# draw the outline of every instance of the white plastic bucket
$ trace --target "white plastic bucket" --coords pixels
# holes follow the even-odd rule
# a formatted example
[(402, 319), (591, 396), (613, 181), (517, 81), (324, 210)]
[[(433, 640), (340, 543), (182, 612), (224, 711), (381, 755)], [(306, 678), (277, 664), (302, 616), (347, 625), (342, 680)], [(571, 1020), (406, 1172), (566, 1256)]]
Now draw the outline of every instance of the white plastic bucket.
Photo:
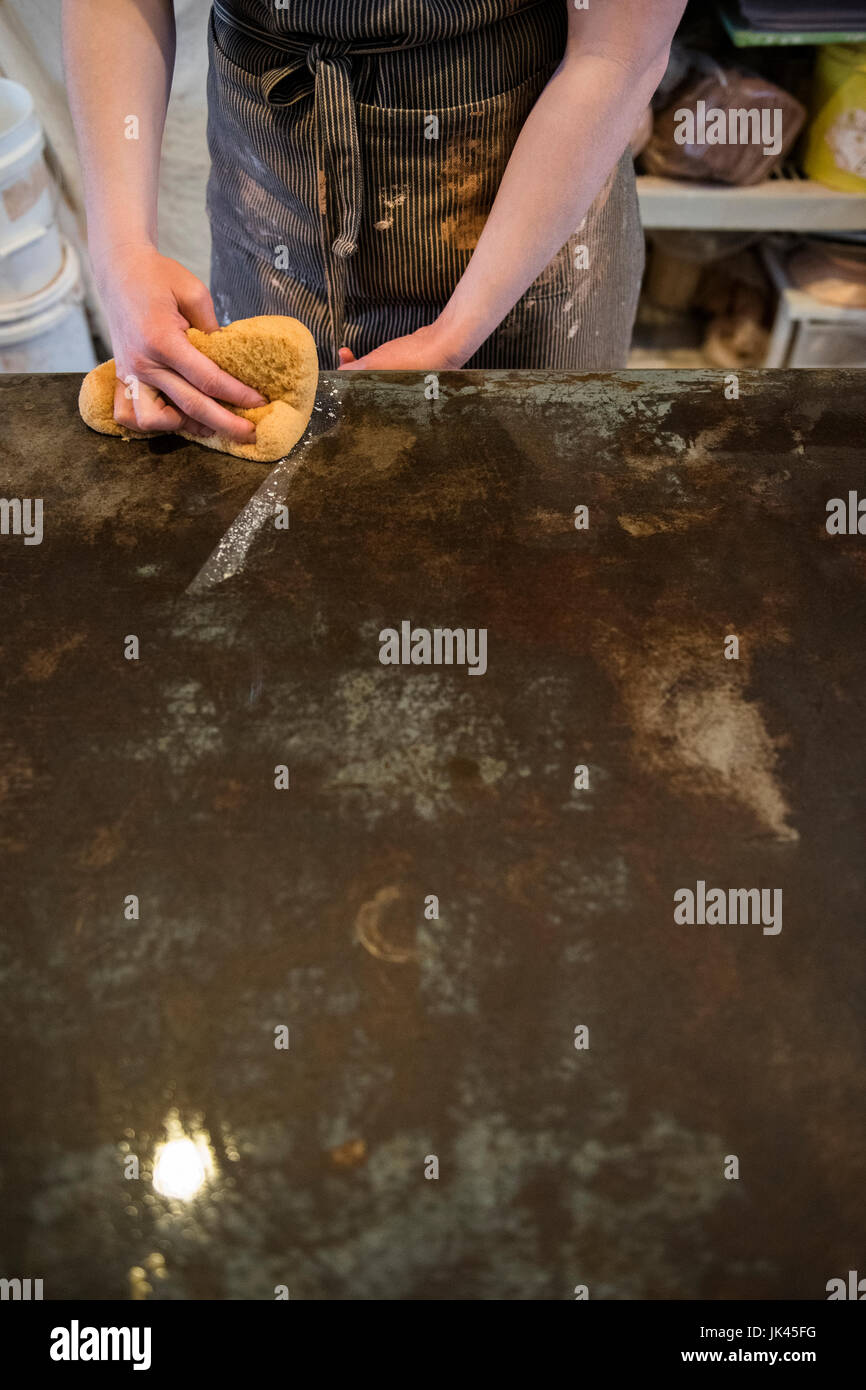
[[(55, 189), (43, 157), (44, 133), (34, 110), (32, 97), (25, 87), (8, 79), (0, 79), (0, 258), (5, 263), (15, 256), (22, 245), (33, 242), (29, 267), (30, 277), (41, 274), (40, 285), (46, 285), (61, 270), (60, 238), (49, 234), (55, 220)], [(38, 256), (42, 257), (42, 270), (37, 270)]]
[(84, 308), (79, 263), (74, 248), (68, 243), (63, 243), (63, 268), (53, 282), (38, 292), (10, 303), (0, 304), (0, 372), (30, 373), (35, 372), (89, 371), (97, 362)]

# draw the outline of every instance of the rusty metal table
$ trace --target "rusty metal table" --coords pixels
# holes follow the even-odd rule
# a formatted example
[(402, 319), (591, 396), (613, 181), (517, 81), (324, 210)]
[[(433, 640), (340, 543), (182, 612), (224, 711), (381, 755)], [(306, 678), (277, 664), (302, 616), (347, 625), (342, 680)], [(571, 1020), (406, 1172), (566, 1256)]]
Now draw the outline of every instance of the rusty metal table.
[[(89, 433), (75, 414), (77, 378), (2, 378), (4, 496), (45, 499), (42, 544), (0, 535), (2, 582), (2, 1224), (0, 1275), (43, 1279), (45, 1298), (292, 1299), (572, 1299), (581, 1285), (592, 1299), (814, 1298), (863, 1260), (862, 983), (866, 568), (863, 536), (827, 534), (827, 500), (864, 486), (866, 403), (857, 372), (743, 373), (732, 401), (718, 372), (598, 376), (444, 373), (434, 400), (419, 374), (322, 375), (317, 433), (287, 493), (288, 526), (261, 525), (233, 577), (189, 591), (193, 579), (268, 470), (171, 439), (126, 444)], [(488, 667), (381, 665), (379, 631), (401, 625), (487, 629)], [(698, 885), (783, 890), (783, 930), (675, 922), (673, 894)]]

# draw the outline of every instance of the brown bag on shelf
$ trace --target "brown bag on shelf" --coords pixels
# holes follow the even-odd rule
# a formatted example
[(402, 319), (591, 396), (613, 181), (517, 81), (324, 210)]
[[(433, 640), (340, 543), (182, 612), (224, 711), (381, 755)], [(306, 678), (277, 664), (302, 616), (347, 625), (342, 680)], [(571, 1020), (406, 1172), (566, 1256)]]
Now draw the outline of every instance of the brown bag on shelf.
[(760, 75), (737, 69), (715, 68), (704, 75), (693, 74), (669, 104), (655, 115), (653, 134), (642, 154), (642, 167), (649, 175), (715, 182), (744, 186), (761, 183), (792, 148), (805, 122), (807, 111), (794, 97)]

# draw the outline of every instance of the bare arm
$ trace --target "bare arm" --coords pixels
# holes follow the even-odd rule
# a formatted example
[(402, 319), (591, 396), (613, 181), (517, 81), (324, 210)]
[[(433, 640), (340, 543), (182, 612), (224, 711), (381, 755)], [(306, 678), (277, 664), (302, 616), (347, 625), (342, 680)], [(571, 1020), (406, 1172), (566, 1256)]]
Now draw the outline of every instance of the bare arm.
[[(262, 397), (218, 368), (191, 346), (184, 332), (190, 326), (213, 332), (218, 326), (208, 288), (180, 264), (159, 254), (157, 247), (157, 193), (161, 145), (174, 61), (175, 31), (173, 0), (63, 0), (63, 41), (69, 99), (77, 134), (84, 180), (89, 243), (95, 278), (105, 305), (119, 380), (115, 398), (115, 418), (129, 427), (148, 430), (182, 429), (203, 435), (217, 430), (245, 443), (254, 437), (254, 426), (217, 403), (219, 399), (247, 408), (264, 403)], [(138, 382), (138, 399), (128, 399), (122, 381), (130, 375)]]
[(670, 44), (685, 7), (685, 0), (590, 0), (590, 9), (575, 10), (571, 0), (563, 0), (569, 7), (567, 52), (528, 116), (512, 152), (492, 208), (469, 263), (440, 319), (428, 328), (383, 346), (351, 365), (369, 367), (458, 366), (470, 358), (565, 243), (582, 220), (622, 154), (667, 65)]

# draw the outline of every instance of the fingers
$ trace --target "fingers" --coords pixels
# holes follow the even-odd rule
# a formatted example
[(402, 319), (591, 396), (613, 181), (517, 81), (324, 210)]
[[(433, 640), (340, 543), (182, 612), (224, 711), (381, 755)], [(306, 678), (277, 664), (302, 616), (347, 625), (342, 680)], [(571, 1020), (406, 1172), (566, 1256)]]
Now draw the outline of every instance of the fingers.
[(133, 407), (132, 400), (127, 398), (127, 389), (124, 381), (118, 378), (115, 382), (113, 415), (116, 422), (124, 428), (131, 429), (138, 428)]
[(349, 348), (344, 346), (339, 349), (339, 366), (338, 370), (352, 370), (365, 367), (365, 358), (357, 359), (354, 354)]
[[(161, 358), (206, 395), (246, 409), (267, 404), (267, 399), (251, 388), (217, 367), (203, 354), (194, 349), (185, 337), (178, 334), (172, 344), (176, 349), (174, 361), (168, 353)], [(219, 329), (211, 294), (203, 283), (184, 269), (177, 267), (182, 272), (174, 282), (175, 300), (178, 308), (191, 326), (209, 333)]]
[[(235, 414), (191, 385), (189, 381), (166, 369), (153, 369), (150, 374), (150, 383), (158, 388), (167, 399), (177, 408), (177, 412), (210, 431), (218, 433), (242, 444), (255, 443), (255, 427), (253, 423)], [(167, 427), (177, 429), (177, 425)]]
[(190, 433), (202, 438), (210, 437), (213, 431), (186, 416), (165, 400), (160, 393), (146, 383), (138, 382), (133, 396), (124, 381), (117, 380), (115, 385), (114, 402), (114, 420), (124, 428), (137, 431), (158, 433), (173, 432)]
[(203, 439), (211, 438), (215, 432), (211, 429), (203, 425), (199, 422), (185, 415), (181, 415), (181, 422), (177, 428), (176, 433), (191, 434)]
[(162, 367), (150, 366), (147, 370), (147, 379), (127, 372), (115, 383), (114, 418), (122, 427), (148, 432), (176, 432), (180, 430), (202, 436), (219, 433), (239, 443), (249, 444), (255, 442), (255, 427), (253, 423), (234, 413), (198, 390), (182, 377)]
[[(215, 401), (222, 400), (239, 407), (248, 409), (268, 403), (267, 399), (251, 388), (238, 381), (193, 347), (184, 334), (178, 334), (162, 352), (162, 361), (197, 391)], [(183, 406), (183, 401), (177, 403)], [(172, 399), (176, 399), (172, 392)]]
[(152, 387), (146, 383), (133, 378), (129, 385), (124, 380), (118, 380), (115, 389), (114, 419), (125, 428), (147, 432), (170, 432), (179, 429), (183, 417), (181, 413), (168, 402)]
[(219, 327), (214, 308), (211, 294), (205, 285), (191, 276), (192, 283), (190, 287), (179, 290), (176, 297), (179, 308), (191, 326), (206, 332), (216, 331)]

